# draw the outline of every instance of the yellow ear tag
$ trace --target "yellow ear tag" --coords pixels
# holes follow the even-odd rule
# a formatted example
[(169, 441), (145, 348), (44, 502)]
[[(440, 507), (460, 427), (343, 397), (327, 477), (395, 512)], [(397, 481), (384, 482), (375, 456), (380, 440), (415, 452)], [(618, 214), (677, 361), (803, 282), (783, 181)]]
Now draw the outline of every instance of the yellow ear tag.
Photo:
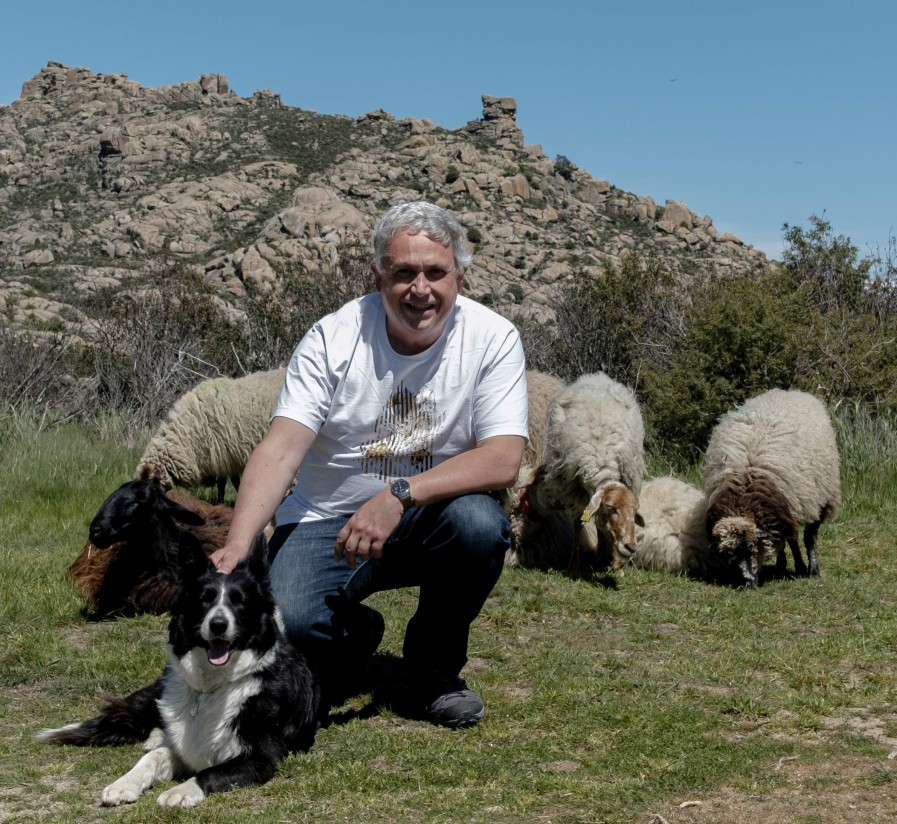
[(587, 523), (591, 520), (592, 516), (588, 509), (584, 509), (580, 518), (581, 523)]

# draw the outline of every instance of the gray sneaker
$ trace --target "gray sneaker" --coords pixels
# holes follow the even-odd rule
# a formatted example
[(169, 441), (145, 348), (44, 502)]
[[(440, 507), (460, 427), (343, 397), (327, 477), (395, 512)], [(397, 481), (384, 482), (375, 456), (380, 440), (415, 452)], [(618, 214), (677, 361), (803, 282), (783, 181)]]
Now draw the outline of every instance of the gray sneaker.
[(435, 724), (452, 728), (470, 727), (478, 723), (485, 716), (485, 707), (480, 697), (473, 690), (465, 689), (449, 692), (439, 696), (426, 706), (426, 717)]

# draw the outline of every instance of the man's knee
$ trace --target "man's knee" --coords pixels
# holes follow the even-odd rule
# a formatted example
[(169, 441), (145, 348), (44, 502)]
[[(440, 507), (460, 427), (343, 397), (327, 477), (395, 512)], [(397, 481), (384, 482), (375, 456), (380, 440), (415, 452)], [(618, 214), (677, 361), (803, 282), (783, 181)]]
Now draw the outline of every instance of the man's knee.
[(509, 544), (510, 526), (506, 515), (500, 504), (488, 493), (462, 496), (449, 502), (442, 514), (442, 518), (452, 532), (456, 546), (462, 546), (474, 553), (489, 553), (499, 549), (503, 552)]

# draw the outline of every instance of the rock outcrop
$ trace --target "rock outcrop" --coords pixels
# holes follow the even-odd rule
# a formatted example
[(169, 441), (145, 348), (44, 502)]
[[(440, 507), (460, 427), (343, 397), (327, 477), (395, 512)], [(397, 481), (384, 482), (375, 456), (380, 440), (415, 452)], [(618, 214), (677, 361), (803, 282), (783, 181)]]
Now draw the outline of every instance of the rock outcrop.
[(316, 276), (338, 265), (344, 250), (366, 243), (370, 226), (387, 205), (401, 198), (426, 198), (452, 209), (467, 227), (477, 255), (466, 286), (472, 297), (551, 320), (558, 288), (578, 270), (600, 276), (606, 263), (619, 263), (634, 253), (661, 255), (675, 271), (702, 271), (719, 276), (746, 271), (766, 261), (762, 253), (715, 229), (712, 219), (671, 200), (659, 207), (651, 197), (627, 193), (561, 159), (546, 158), (539, 145), (527, 145), (517, 124), (514, 98), (482, 95), (482, 116), (455, 130), (418, 118), (397, 119), (380, 109), (355, 118), (328, 116), (284, 106), (278, 95), (266, 89), (243, 99), (229, 90), (227, 78), (217, 73), (156, 90), (119, 76), (51, 63), (23, 85), (21, 98), (0, 110), (0, 296), (17, 324), (68, 324), (78, 313), (63, 311), (70, 296), (100, 284), (120, 283), (161, 255), (182, 259), (237, 306), (248, 281), (264, 289), (287, 266)]

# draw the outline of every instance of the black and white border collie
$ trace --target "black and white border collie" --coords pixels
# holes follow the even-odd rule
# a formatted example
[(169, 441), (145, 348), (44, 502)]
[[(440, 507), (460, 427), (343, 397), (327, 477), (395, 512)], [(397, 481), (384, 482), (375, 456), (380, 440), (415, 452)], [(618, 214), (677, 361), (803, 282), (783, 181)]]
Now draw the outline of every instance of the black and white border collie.
[(123, 698), (111, 699), (99, 715), (88, 721), (38, 733), (38, 740), (84, 746), (116, 745), (146, 740), (149, 750), (129, 772), (102, 790), (102, 805), (113, 806), (134, 802), (152, 786), (171, 779), (188, 779), (160, 794), (158, 804), (164, 807), (193, 807), (210, 794), (266, 782), (273, 776), (280, 761), (291, 752), (309, 750), (314, 740), (318, 719), (319, 691), (305, 661), (285, 637), (267, 578), (266, 545), (259, 539), (249, 558), (228, 575), (218, 573), (204, 559), (182, 559), (185, 580), (171, 607), (167, 665), (159, 680)]

